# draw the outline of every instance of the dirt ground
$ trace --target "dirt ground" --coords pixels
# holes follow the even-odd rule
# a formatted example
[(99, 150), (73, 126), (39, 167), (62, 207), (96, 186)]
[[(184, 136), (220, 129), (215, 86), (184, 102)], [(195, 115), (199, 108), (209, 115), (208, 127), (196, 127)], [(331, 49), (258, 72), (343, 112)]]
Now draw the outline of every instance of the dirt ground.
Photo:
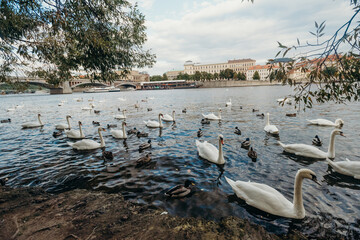
[(265, 239), (306, 239), (298, 233), (293, 233), (288, 236), (278, 236), (269, 233), (260, 226), (250, 223), (246, 220), (233, 217), (227, 217), (218, 222), (195, 218), (182, 218), (161, 213), (165, 211), (148, 205), (137, 205), (124, 200), (121, 194), (110, 194), (101, 192), (84, 190), (74, 190), (54, 195), (45, 192), (37, 188), (29, 188), (13, 189), (0, 186), (0, 239), (24, 239), (49, 240), (62, 239), (66, 240), (75, 239), (87, 240), (92, 239), (178, 239), (244, 239), (248, 240)]

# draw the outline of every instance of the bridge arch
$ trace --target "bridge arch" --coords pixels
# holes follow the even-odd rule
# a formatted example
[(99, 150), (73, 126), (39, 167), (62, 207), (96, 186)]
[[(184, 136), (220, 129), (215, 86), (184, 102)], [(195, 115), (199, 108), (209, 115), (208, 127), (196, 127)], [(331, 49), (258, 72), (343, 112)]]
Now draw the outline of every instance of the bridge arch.
[(73, 89), (77, 87), (85, 87), (89, 86), (94, 87), (108, 87), (109, 85), (103, 83), (97, 82), (83, 82), (85, 83), (81, 83), (73, 85), (70, 87)]
[(136, 90), (136, 84), (132, 83), (125, 82), (127, 83), (121, 83), (115, 86), (117, 88), (135, 88)]

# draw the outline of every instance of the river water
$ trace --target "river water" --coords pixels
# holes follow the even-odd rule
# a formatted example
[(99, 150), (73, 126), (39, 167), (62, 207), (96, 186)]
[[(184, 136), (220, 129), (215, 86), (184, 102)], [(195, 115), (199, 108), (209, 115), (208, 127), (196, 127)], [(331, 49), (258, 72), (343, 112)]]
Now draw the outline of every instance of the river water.
[[(360, 239), (360, 181), (331, 172), (325, 161), (316, 161), (285, 154), (277, 143), (280, 138), (283, 143), (302, 143), (311, 144), (312, 139), (317, 133), (323, 140), (323, 146), (319, 148), (327, 152), (331, 128), (307, 125), (306, 119), (325, 118), (333, 121), (337, 118), (342, 118), (345, 122), (343, 129), (346, 138), (336, 136), (336, 161), (349, 160), (360, 161), (359, 130), (360, 104), (356, 103), (341, 105), (330, 103), (315, 106), (305, 112), (298, 112), (296, 117), (286, 117), (285, 114), (295, 112), (293, 105), (279, 106), (276, 100), (292, 93), (291, 88), (284, 86), (264, 86), (233, 88), (143, 91), (87, 94), (78, 93), (70, 95), (12, 95), (0, 97), (0, 119), (12, 118), (12, 123), (0, 123), (0, 178), (9, 177), (8, 185), (13, 187), (28, 186), (40, 186), (51, 192), (59, 192), (77, 188), (82, 188), (113, 192), (120, 192), (129, 200), (141, 203), (149, 203), (164, 208), (171, 214), (181, 216), (202, 217), (212, 220), (217, 220), (227, 216), (235, 216), (248, 219), (277, 234), (285, 234), (293, 230), (297, 230), (312, 238), (333, 238)], [(303, 198), (307, 217), (302, 220), (293, 220), (272, 216), (248, 206), (236, 197), (223, 176), (229, 177), (234, 180), (252, 181), (267, 184), (274, 187), (292, 202), (294, 178), (297, 171), (302, 168), (308, 168), (315, 171), (322, 187), (309, 180), (303, 180)], [(114, 139), (107, 130), (104, 134), (106, 149), (114, 153), (114, 161), (103, 161), (101, 150), (86, 152), (76, 152), (66, 143), (70, 140), (64, 135), (54, 138), (52, 134), (56, 124), (65, 122), (65, 116), (70, 113), (72, 125), (77, 129), (77, 121), (81, 120), (87, 138), (99, 141), (96, 126), (92, 125), (92, 121), (99, 121), (103, 127), (110, 123), (116, 123), (121, 127), (121, 121), (113, 118), (118, 108), (127, 110), (127, 129), (134, 128), (148, 132), (152, 143), (152, 148), (139, 154), (138, 146), (148, 139), (131, 136), (125, 141)], [(195, 142), (197, 130), (201, 127), (205, 135), (200, 140), (206, 140), (217, 146), (217, 135), (223, 134), (225, 143), (224, 150), (226, 165), (221, 168), (202, 159), (198, 156)], [(187, 179), (195, 180), (196, 184), (193, 195), (182, 199), (167, 199), (163, 194), (172, 186), (182, 183)], [(172, 110), (176, 110), (176, 126), (166, 122), (163, 129), (148, 129), (142, 121), (151, 119), (156, 120), (159, 112), (171, 114)], [(256, 113), (271, 113), (270, 122), (279, 128), (280, 134), (279, 138), (267, 135), (264, 131), (265, 119), (260, 119)], [(213, 122), (209, 125), (201, 125), (201, 113), (217, 112), (217, 108), (222, 108), (222, 123)], [(247, 150), (240, 147), (242, 142), (246, 137), (250, 138), (253, 146), (258, 155), (257, 161), (253, 162), (247, 155)], [(21, 129), (21, 123), (37, 120), (37, 113), (41, 113), (44, 127), (40, 129)], [(152, 164), (141, 168), (136, 168), (136, 160), (148, 152), (152, 152)], [(95, 110), (101, 110), (100, 114), (81, 110), (94, 97)], [(24, 106), (11, 113), (5, 110), (16, 105)], [(235, 125), (243, 131), (241, 136), (233, 134)], [(231, 97), (232, 107), (225, 107), (225, 103)], [(138, 110), (133, 105), (138, 101), (141, 106)], [(84, 102), (77, 102), (73, 98), (83, 98)], [(61, 100), (66, 100), (63, 106), (57, 106)], [(183, 108), (187, 108), (187, 113), (182, 113)], [(252, 109), (260, 109), (253, 114)], [(147, 102), (140, 101), (148, 98)]]

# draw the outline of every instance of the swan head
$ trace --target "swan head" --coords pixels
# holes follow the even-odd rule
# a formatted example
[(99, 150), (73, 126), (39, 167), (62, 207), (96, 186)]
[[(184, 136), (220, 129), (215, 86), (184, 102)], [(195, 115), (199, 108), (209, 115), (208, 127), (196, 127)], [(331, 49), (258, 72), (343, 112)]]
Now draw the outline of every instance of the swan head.
[(184, 184), (184, 187), (187, 188), (191, 185), (193, 185), (194, 187), (195, 183), (195, 182), (190, 180), (186, 180)]
[(223, 109), (219, 108), (219, 112), (222, 112), (222, 110)]
[(312, 170), (306, 169), (300, 169), (297, 173), (297, 175), (299, 175), (303, 177), (304, 178), (305, 178), (309, 179), (313, 181), (319, 185), (321, 186), (321, 184), (317, 179), (316, 175)]
[(163, 114), (161, 113), (159, 113), (159, 117), (163, 117)]
[(69, 115), (67, 115), (66, 118), (68, 119), (69, 118), (73, 118)]
[(219, 134), (218, 138), (220, 141), (223, 146), (224, 144), (224, 138), (222, 134)]
[(338, 135), (345, 137), (344, 133), (340, 130), (338, 129), (334, 129), (332, 132), (333, 134)]
[(126, 126), (127, 125), (126, 122), (122, 122), (122, 126)]
[(341, 119), (336, 119), (335, 124), (341, 126), (341, 128), (344, 124), (344, 121)]
[(101, 127), (99, 127), (98, 130), (99, 132), (104, 131), (106, 132), (106, 129)]
[(39, 117), (42, 115), (39, 113), (38, 116)]
[(82, 122), (80, 121), (78, 121), (78, 124), (82, 126)]

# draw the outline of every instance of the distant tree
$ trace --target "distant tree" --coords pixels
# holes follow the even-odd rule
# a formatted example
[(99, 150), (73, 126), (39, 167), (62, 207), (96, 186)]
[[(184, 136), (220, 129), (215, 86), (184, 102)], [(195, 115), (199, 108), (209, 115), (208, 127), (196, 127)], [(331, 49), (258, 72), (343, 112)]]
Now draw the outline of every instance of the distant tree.
[(200, 81), (202, 76), (202, 74), (198, 71), (196, 71), (193, 77), (194, 80), (196, 81)]
[(241, 72), (239, 72), (238, 75), (238, 79), (241, 80), (246, 80), (246, 76), (245, 73)]
[(225, 79), (226, 77), (225, 71), (223, 70), (221, 70), (219, 74), (220, 79)]
[(189, 74), (186, 73), (182, 75), (184, 77), (182, 79), (186, 80), (190, 80), (190, 78)]
[(231, 69), (226, 69), (225, 68), (224, 75), (227, 80), (233, 79), (234, 75), (234, 71)]
[(214, 78), (213, 74), (209, 73), (207, 73), (207, 78), (208, 80), (212, 80)]
[(162, 81), (163, 79), (161, 75), (155, 75), (150, 77), (150, 81)]
[(165, 72), (162, 77), (162, 80), (168, 80), (168, 78)]
[(269, 75), (269, 80), (272, 81), (274, 80), (276, 76), (275, 77), (275, 72), (273, 71), (271, 71)]
[(214, 76), (214, 80), (217, 80), (219, 78), (219, 74), (218, 73), (214, 73), (213, 78)]
[(253, 73), (253, 80), (260, 80), (260, 76), (258, 71), (255, 71), (254, 75)]

